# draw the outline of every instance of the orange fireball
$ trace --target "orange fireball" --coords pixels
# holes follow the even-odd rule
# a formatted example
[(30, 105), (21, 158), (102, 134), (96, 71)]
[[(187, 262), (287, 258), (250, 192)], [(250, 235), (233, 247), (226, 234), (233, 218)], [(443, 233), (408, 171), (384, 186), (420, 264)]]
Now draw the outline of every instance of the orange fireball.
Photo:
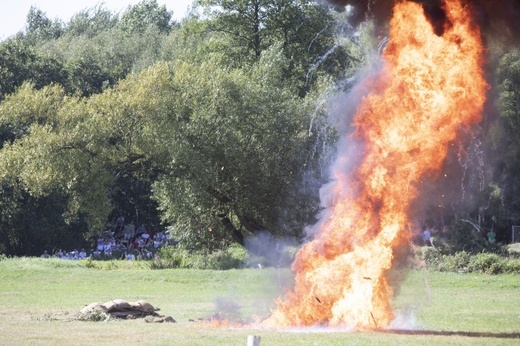
[[(409, 213), (410, 208), (419, 193), (417, 186), (423, 177), (438, 172), (446, 156), (448, 145), (455, 139), (460, 130), (480, 121), (487, 88), (482, 69), (483, 51), (480, 32), (472, 21), (468, 7), (459, 0), (445, 0), (446, 21), (442, 35), (438, 36), (426, 18), (420, 4), (403, 1), (396, 3), (390, 25), (390, 38), (383, 56), (384, 65), (377, 76), (371, 79), (373, 90), (361, 101), (354, 120), (355, 131), (350, 138), (357, 143), (362, 143), (363, 158), (355, 162), (356, 166), (351, 172), (336, 171), (333, 175), (332, 203), (317, 226), (315, 237), (298, 252), (292, 267), (296, 274), (294, 290), (278, 300), (276, 308), (263, 325), (269, 327), (283, 327), (325, 325), (363, 329), (384, 328), (393, 320), (394, 314), (390, 302), (394, 294), (386, 276), (395, 261), (396, 252), (407, 246), (413, 233)], [(338, 160), (343, 163), (351, 158), (339, 156)]]

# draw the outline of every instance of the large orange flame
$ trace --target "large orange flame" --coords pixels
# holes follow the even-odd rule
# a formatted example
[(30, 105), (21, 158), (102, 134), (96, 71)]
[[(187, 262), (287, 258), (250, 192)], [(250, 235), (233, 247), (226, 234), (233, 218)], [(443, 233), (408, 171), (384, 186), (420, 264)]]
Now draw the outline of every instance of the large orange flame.
[[(418, 195), (418, 184), (425, 175), (438, 172), (446, 156), (448, 147), (460, 130), (480, 120), (487, 88), (482, 69), (483, 49), (479, 30), (472, 22), (469, 10), (460, 0), (446, 0), (444, 4), (447, 20), (442, 36), (437, 36), (419, 4), (405, 1), (396, 3), (390, 25), (390, 40), (383, 55), (384, 65), (376, 77), (372, 79), (373, 89), (361, 102), (354, 119), (355, 130), (351, 139), (363, 143), (363, 157), (349, 173), (336, 170), (334, 176), (332, 204), (319, 224), (313, 240), (305, 244), (298, 253), (292, 267), (296, 273), (294, 290), (278, 300), (276, 308), (263, 325), (269, 327), (287, 327), (320, 325), (367, 329), (387, 327), (395, 316), (390, 303), (393, 293), (387, 275), (395, 261), (396, 252), (407, 246), (413, 233), (409, 213), (411, 205)], [(343, 162), (350, 157), (338, 157)]]

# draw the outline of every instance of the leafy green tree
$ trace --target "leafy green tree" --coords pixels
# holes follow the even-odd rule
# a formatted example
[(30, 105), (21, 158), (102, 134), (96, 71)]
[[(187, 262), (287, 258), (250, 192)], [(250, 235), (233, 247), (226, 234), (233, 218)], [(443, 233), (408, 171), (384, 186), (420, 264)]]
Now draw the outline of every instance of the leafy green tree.
[(107, 9), (102, 4), (91, 8), (83, 10), (73, 16), (64, 28), (64, 34), (69, 34), (75, 36), (85, 35), (89, 37), (93, 37), (116, 26), (119, 20), (118, 16)]
[[(7, 152), (13, 143), (21, 143), (29, 137), (36, 138), (34, 147), (25, 147), (28, 156), (38, 152), (37, 144), (49, 140), (48, 145), (53, 148), (49, 153), (43, 150), (34, 157), (33, 166), (27, 168), (25, 175), (32, 170), (34, 180), (29, 184), (21, 177), (13, 177), (3, 185), (0, 201), (2, 212), (0, 219), (0, 250), (11, 254), (22, 255), (37, 255), (45, 248), (49, 249), (53, 246), (79, 246), (87, 229), (83, 219), (84, 214), (89, 214), (90, 230), (94, 233), (100, 230), (101, 224), (110, 210), (109, 203), (123, 210), (137, 221), (137, 216), (149, 223), (158, 223), (156, 204), (150, 200), (150, 182), (134, 177), (124, 169), (109, 171), (115, 178), (115, 184), (103, 183), (99, 186), (110, 187), (105, 191), (101, 188), (94, 189), (101, 195), (87, 197), (90, 183), (77, 176), (69, 179), (59, 176), (52, 177), (53, 186), (45, 186), (47, 177), (38, 177), (40, 165), (46, 166), (44, 158), (50, 158), (49, 165), (54, 165), (54, 171), (74, 169), (73, 161), (78, 172), (90, 172), (92, 165), (77, 166), (90, 161), (80, 154), (80, 144), (56, 141), (60, 135), (46, 137), (45, 127), (52, 132), (62, 128), (59, 121), (60, 117), (55, 111), (63, 107), (64, 90), (86, 96), (96, 93), (128, 73), (144, 48), (158, 42), (154, 39), (150, 40), (150, 35), (140, 35), (138, 40), (123, 34), (119, 30), (108, 27), (100, 31), (97, 36), (92, 31), (80, 33), (81, 38), (76, 37), (80, 32), (77, 25), (65, 35), (54, 37), (44, 34), (33, 24), (27, 36), (20, 36), (2, 43), (0, 51), (2, 81), (1, 86), (2, 98), (19, 89), (17, 94), (2, 104), (3, 125), (0, 129), (0, 142)], [(76, 125), (81, 117), (74, 110), (68, 119)], [(131, 51), (119, 50), (121, 43), (131, 43)], [(69, 59), (65, 68), (57, 59), (47, 56)], [(69, 52), (74, 45), (81, 48), (79, 55)], [(113, 65), (121, 61), (131, 61), (121, 68)], [(65, 90), (57, 86), (43, 88), (52, 83), (62, 84)], [(7, 165), (15, 164), (14, 160), (4, 157)], [(62, 46), (52, 52), (52, 45), (58, 46), (62, 42)], [(105, 45), (97, 45), (102, 40), (109, 40)], [(39, 26), (44, 27), (50, 21), (43, 21)], [(74, 97), (69, 99), (72, 103), (80, 101)], [(40, 19), (45, 19), (43, 12), (34, 12), (41, 15)], [(108, 54), (115, 51), (116, 59)], [(65, 189), (61, 186), (62, 182), (68, 183)], [(94, 154), (83, 148), (83, 153)], [(32, 83), (23, 86), (24, 80)]]
[(267, 0), (239, 1), (227, 0), (201, 0), (198, 4), (207, 8), (210, 15), (215, 18), (214, 30), (231, 35), (235, 41), (235, 46), (234, 48), (238, 50), (237, 55), (255, 61), (259, 59), (261, 52), (269, 46), (265, 41), (268, 30), (265, 26), (267, 15), (267, 10), (266, 5), (271, 1)]
[(67, 67), (69, 74), (69, 79), (68, 83), (73, 91), (71, 92), (76, 92), (84, 96), (88, 96), (96, 93), (100, 93), (102, 90), (115, 82), (110, 73), (102, 68), (93, 57), (89, 55), (85, 55), (77, 60), (69, 61)]
[[(86, 99), (68, 96), (57, 86), (36, 90), (27, 85), (0, 104), (0, 120), (2, 125), (20, 128), (21, 136), (0, 150), (0, 181), (22, 186), (32, 196), (46, 196), (56, 190), (66, 194), (70, 216), (85, 214), (92, 231), (100, 228), (113, 208), (108, 192), (115, 187), (118, 174), (125, 172), (153, 184), (153, 195), (162, 213), (163, 222), (175, 225), (176, 234), (187, 234), (191, 237), (211, 231), (214, 242), (237, 242), (243, 244), (246, 236), (262, 231), (296, 235), (316, 212), (316, 194), (299, 188), (305, 167), (311, 168), (317, 161), (315, 148), (319, 141), (316, 132), (309, 132), (311, 119), (317, 121), (322, 115), (310, 98), (304, 102), (279, 80), (286, 60), (279, 51), (273, 51), (250, 72), (226, 69), (211, 61), (198, 66), (179, 61), (172, 64), (158, 64), (140, 74), (121, 81), (117, 87)], [(290, 205), (296, 212), (286, 212)]]
[(68, 73), (67, 82), (63, 84), (67, 92), (78, 92), (83, 95), (90, 95), (112, 86), (132, 72), (138, 72), (163, 59), (175, 59), (175, 55), (165, 55), (162, 50), (163, 42), (167, 39), (167, 35), (163, 34), (153, 25), (143, 32), (130, 34), (122, 30), (122, 28), (103, 21), (108, 19), (109, 12), (96, 12), (95, 16), (106, 25), (102, 31), (96, 26), (77, 28), (81, 23), (81, 19), (88, 23), (90, 22), (85, 18), (73, 20), (69, 24), (73, 26), (69, 31), (69, 26), (65, 26), (66, 33), (56, 40), (42, 42), (33, 49), (47, 56), (52, 56), (61, 61)]
[(500, 157), (503, 159), (498, 164), (496, 179), (497, 186), (501, 186), (501, 191), (503, 195), (503, 205), (508, 211), (508, 218), (512, 224), (518, 224), (520, 221), (520, 181), (518, 178), (518, 167), (520, 167), (520, 142), (519, 138), (520, 130), (520, 51), (514, 50), (509, 53), (504, 55), (500, 62), (497, 74), (499, 97), (499, 108), (503, 122), (495, 125), (490, 134), (492, 142), (497, 153), (496, 157)]
[(45, 40), (54, 39), (59, 37), (63, 33), (62, 23), (58, 20), (53, 21), (48, 18), (45, 12), (33, 6), (32, 5), (27, 16), (27, 25), (26, 34), (30, 39)]
[(520, 83), (520, 51), (514, 51), (505, 55), (501, 59), (498, 71), (498, 80), (500, 84), (499, 88), (500, 92), (500, 101), (501, 113), (506, 121), (507, 126), (510, 131), (516, 132), (520, 131), (520, 93), (518, 90)]
[(67, 73), (62, 63), (54, 58), (40, 54), (23, 40), (19, 38), (14, 38), (6, 41), (0, 44), (0, 99), (13, 92), (26, 81), (34, 83), (35, 87), (39, 88), (54, 83), (66, 84), (67, 78)]
[[(185, 66), (176, 72), (175, 78), (182, 83), (177, 88), (183, 92), (177, 94), (179, 108), (176, 121), (172, 125), (161, 127), (173, 132), (163, 137), (168, 138), (172, 150), (167, 166), (162, 169), (170, 174), (162, 174), (154, 185), (154, 193), (166, 220), (173, 224), (177, 231), (187, 234), (198, 231), (202, 234), (226, 232), (235, 241), (242, 244), (245, 236), (265, 231), (275, 234), (297, 235), (315, 212), (316, 201), (309, 192), (298, 188), (302, 180), (303, 168), (316, 162), (311, 150), (316, 143), (315, 134), (308, 132), (310, 119), (314, 109), (310, 104), (301, 101), (294, 92), (285, 88), (279, 78), (285, 60), (281, 54), (273, 54), (265, 58), (250, 75), (236, 70), (228, 71), (207, 63), (199, 67)], [(286, 214), (288, 205), (296, 208)], [(205, 75), (213, 76), (210, 80)]]
[[(39, 198), (47, 196), (54, 192), (63, 193), (68, 197), (67, 203), (68, 209), (66, 220), (70, 222), (75, 221), (80, 213), (79, 207), (84, 205), (84, 213), (92, 216), (89, 221), (93, 227), (100, 226), (95, 216), (106, 215), (108, 206), (106, 193), (102, 188), (110, 178), (102, 167), (92, 158), (96, 153), (79, 144), (88, 140), (88, 133), (79, 133), (80, 129), (75, 126), (82, 116), (86, 116), (81, 99), (74, 97), (67, 97), (61, 87), (55, 85), (36, 90), (30, 85), (25, 85), (14, 94), (9, 96), (0, 105), (1, 125), (9, 127), (21, 135), (11, 142), (4, 142), (0, 159), (6, 165), (6, 169), (2, 175), (3, 180), (12, 186), (20, 186), (32, 196)], [(70, 126), (63, 126), (64, 123)]]
[(166, 34), (170, 32), (173, 26), (172, 17), (173, 13), (167, 10), (166, 6), (159, 6), (156, 0), (143, 0), (135, 5), (128, 8), (123, 14), (119, 24), (122, 29), (130, 33), (142, 33), (151, 27), (155, 27), (160, 32)]
[[(301, 42), (294, 42), (304, 33), (291, 26), (310, 22), (285, 20), (295, 2), (274, 2), (263, 9), (269, 14), (260, 25), (273, 29), (262, 39), (261, 54), (239, 64), (233, 61), (241, 47), (235, 36), (211, 30), (220, 19), (202, 20), (194, 17), (179, 28), (165, 27), (157, 14), (166, 11), (154, 1), (144, 1), (126, 12), (115, 26), (115, 16), (104, 10), (80, 13), (64, 27), (64, 33), (58, 38), (23, 41), (35, 56), (52, 56), (65, 67), (65, 78), (52, 80), (55, 85), (21, 76), (0, 106), (0, 129), (4, 140), (0, 155), (0, 181), (37, 201), (54, 200), (65, 225), (87, 222), (90, 232), (97, 233), (107, 220), (123, 212), (133, 219), (157, 225), (159, 212), (163, 223), (172, 225), (174, 233), (192, 247), (219, 247), (234, 241), (243, 244), (245, 237), (263, 231), (281, 235), (298, 235), (305, 224), (312, 222), (317, 206), (317, 190), (325, 176), (320, 170), (320, 155), (333, 135), (323, 119), (323, 103), (318, 103), (321, 76), (331, 72), (317, 69), (310, 83), (302, 66), (314, 66), (309, 52), (314, 47), (329, 48), (332, 41), (322, 40), (328, 29), (312, 36), (313, 28)], [(312, 9), (323, 9), (309, 3), (306, 14)], [(146, 8), (151, 20), (140, 14)], [(163, 58), (171, 63), (155, 63)], [(28, 203), (29, 199), (19, 199), (19, 203)], [(99, 27), (93, 27), (90, 22), (99, 22)], [(15, 58), (24, 67), (23, 59)]]
[(275, 44), (281, 44), (287, 63), (283, 78), (298, 85), (299, 91), (302, 96), (309, 91), (315, 76), (324, 73), (335, 76), (343, 75), (342, 71), (346, 65), (348, 58), (342, 46), (337, 43), (336, 23), (330, 7), (308, 0), (254, 0), (250, 1), (232, 0), (200, 0), (196, 3), (205, 9), (210, 19), (211, 27), (214, 31), (227, 35), (230, 39), (230, 47), (225, 51), (232, 56), (231, 60), (240, 66), (247, 66), (257, 61), (265, 50)]

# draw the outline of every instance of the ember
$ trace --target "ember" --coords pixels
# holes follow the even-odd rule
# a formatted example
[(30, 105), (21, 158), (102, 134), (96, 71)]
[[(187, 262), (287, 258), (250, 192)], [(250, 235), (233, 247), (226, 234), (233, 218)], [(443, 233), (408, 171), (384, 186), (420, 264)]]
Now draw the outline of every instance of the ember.
[(334, 171), (330, 204), (316, 228), (314, 239), (304, 245), (298, 253), (292, 267), (296, 274), (294, 290), (277, 301), (277, 307), (263, 324), (267, 327), (287, 327), (320, 325), (349, 327), (363, 330), (385, 328), (395, 317), (390, 303), (393, 293), (387, 277), (388, 272), (395, 263), (397, 251), (407, 246), (414, 232), (409, 214), (411, 205), (419, 193), (418, 188), (422, 178), (438, 173), (445, 158), (449, 144), (456, 139), (458, 132), (480, 120), (487, 88), (483, 75), (481, 34), (470, 18), (470, 9), (460, 0), (444, 0), (442, 24), (430, 22), (420, 3), (398, 1), (394, 8), (388, 45), (383, 54), (383, 66), (377, 75), (366, 81), (364, 87), (369, 83), (372, 90), (361, 102), (354, 120), (355, 130), (349, 140), (363, 145), (356, 148), (363, 153), (359, 163), (346, 155), (338, 157), (337, 163), (349, 162), (356, 166), (350, 173), (338, 168)]

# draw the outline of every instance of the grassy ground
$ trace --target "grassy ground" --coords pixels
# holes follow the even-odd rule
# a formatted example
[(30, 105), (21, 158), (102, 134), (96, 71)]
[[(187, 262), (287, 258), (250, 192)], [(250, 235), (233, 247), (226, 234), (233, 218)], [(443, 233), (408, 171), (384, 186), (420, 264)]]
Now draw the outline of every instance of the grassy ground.
[[(262, 337), (261, 345), (394, 345), (398, 344), (493, 345), (519, 345), (520, 338), (500, 337), (499, 333), (520, 333), (520, 277), (511, 275), (492, 276), (471, 274), (456, 274), (419, 271), (411, 271), (403, 283), (394, 303), (400, 322), (395, 328), (411, 328), (430, 332), (417, 335), (407, 335), (372, 332), (352, 332), (316, 329), (283, 331), (261, 330), (252, 327), (222, 328), (207, 325), (200, 321), (218, 312), (245, 319), (255, 315), (265, 316), (281, 289), (288, 284), (290, 275), (287, 270), (266, 269), (262, 270), (249, 269), (224, 271), (124, 269), (107, 270), (87, 269), (79, 262), (37, 259), (9, 259), (0, 262), (0, 345), (82, 345), (86, 344), (107, 345), (139, 344), (144, 345), (246, 345), (247, 336), (254, 334)], [(162, 314), (171, 316), (178, 322), (174, 324), (149, 324), (140, 319), (131, 321), (85, 322), (73, 320), (80, 308), (92, 302), (103, 302), (118, 298), (130, 301), (144, 299), (161, 309)], [(439, 331), (465, 332), (444, 336), (435, 334)], [(493, 333), (487, 337), (477, 337), (475, 333)]]

